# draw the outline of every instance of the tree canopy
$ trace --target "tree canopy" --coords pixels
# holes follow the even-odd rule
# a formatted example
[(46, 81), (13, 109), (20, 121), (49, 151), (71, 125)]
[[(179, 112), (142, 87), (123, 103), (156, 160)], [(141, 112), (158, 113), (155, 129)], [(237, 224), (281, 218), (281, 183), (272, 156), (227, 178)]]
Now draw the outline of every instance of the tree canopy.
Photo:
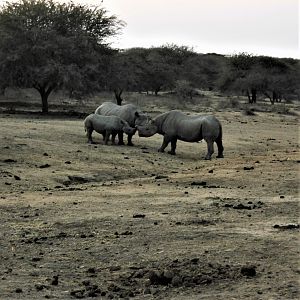
[(22, 0), (14, 3), (7, 3), (0, 9), (0, 79), (3, 85), (21, 87), (31, 87), (37, 89), (41, 96), (43, 112), (48, 112), (48, 96), (54, 89), (65, 88), (71, 91), (77, 90), (81, 92), (103, 88), (104, 81), (102, 72), (107, 68), (107, 57), (111, 54), (112, 50), (107, 42), (108, 38), (119, 33), (124, 24), (114, 16), (108, 16), (106, 10), (101, 7), (92, 8), (82, 5), (77, 5), (72, 2), (66, 3), (60, 3), (49, 0)]

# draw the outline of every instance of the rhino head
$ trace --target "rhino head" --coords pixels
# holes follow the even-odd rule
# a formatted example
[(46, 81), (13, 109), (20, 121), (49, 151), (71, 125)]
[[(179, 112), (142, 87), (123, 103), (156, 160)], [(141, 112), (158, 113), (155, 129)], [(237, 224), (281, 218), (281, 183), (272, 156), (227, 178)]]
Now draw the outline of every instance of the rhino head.
[(157, 125), (155, 124), (153, 120), (151, 120), (146, 124), (141, 126), (137, 125), (136, 128), (140, 137), (148, 137), (152, 136), (157, 133), (158, 129)]
[(136, 126), (142, 126), (148, 123), (149, 121), (149, 116), (148, 118), (147, 114), (142, 113), (138, 112), (135, 112), (135, 118), (134, 122)]
[(132, 127), (130, 127), (128, 123), (122, 120), (123, 121), (123, 125), (122, 130), (125, 134), (130, 135), (134, 135), (137, 129)]

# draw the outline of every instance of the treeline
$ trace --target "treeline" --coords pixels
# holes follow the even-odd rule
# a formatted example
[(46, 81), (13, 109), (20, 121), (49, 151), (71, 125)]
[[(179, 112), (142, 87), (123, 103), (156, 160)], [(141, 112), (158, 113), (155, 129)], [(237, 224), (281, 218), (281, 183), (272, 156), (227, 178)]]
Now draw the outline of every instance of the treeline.
[(124, 24), (114, 16), (109, 16), (103, 7), (93, 8), (72, 3), (58, 3), (51, 0), (23, 0), (13, 3), (6, 3), (0, 10), (0, 92), (4, 93), (6, 87), (35, 88), (41, 95), (43, 113), (48, 111), (48, 97), (54, 91), (63, 89), (72, 99), (101, 91), (113, 91), (117, 101), (121, 105), (123, 91), (158, 93), (164, 91), (172, 91), (187, 100), (194, 97), (201, 90), (219, 90), (226, 93), (238, 95), (242, 94), (247, 95), (250, 103), (256, 102), (258, 95), (269, 98), (273, 104), (284, 99), (299, 99), (300, 91), (300, 65), (299, 60), (250, 55), (245, 53), (229, 56), (196, 53), (192, 48), (172, 44), (149, 48), (113, 49), (107, 40), (120, 32)]
[(156, 95), (161, 91), (174, 91), (184, 98), (191, 98), (197, 94), (197, 90), (219, 90), (229, 94), (242, 95), (247, 95), (250, 103), (256, 103), (258, 94), (270, 99), (271, 103), (279, 102), (285, 98), (300, 99), (300, 60), (262, 56), (255, 56), (245, 53), (229, 56), (225, 56), (217, 54), (200, 54), (185, 46), (166, 45), (161, 47), (143, 48), (134, 48), (120, 51), (114, 55), (111, 77), (115, 80), (110, 82), (110, 88), (115, 92), (116, 98), (120, 100), (122, 91), (151, 92)]

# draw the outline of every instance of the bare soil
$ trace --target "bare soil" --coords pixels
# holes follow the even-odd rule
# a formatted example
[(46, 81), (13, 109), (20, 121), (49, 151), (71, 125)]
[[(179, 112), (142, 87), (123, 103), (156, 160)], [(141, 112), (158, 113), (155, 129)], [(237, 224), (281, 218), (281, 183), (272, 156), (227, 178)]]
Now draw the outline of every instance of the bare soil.
[(35, 114), (0, 114), (0, 159), (0, 283), (1, 299), (74, 299), (78, 298), (119, 299), (299, 299), (299, 161), (299, 125), (297, 116), (260, 112), (252, 116), (245, 116), (241, 112), (223, 111), (215, 113), (223, 125), (225, 158), (205, 161), (206, 143), (178, 143), (176, 156), (156, 152), (163, 138), (157, 135), (147, 139), (134, 136), (134, 147), (104, 145), (99, 135), (94, 134), (97, 145), (87, 145), (81, 118), (48, 117)]

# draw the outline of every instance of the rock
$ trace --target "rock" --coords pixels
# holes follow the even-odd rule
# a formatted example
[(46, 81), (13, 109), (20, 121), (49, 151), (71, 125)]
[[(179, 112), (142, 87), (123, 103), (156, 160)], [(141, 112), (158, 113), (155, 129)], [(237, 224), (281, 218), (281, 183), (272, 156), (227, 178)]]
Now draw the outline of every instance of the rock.
[(239, 204), (233, 206), (234, 209), (244, 209), (251, 210), (252, 208), (253, 207), (249, 206), (239, 203)]
[(16, 288), (15, 292), (18, 293), (22, 293), (24, 291), (20, 288)]
[(158, 175), (154, 177), (156, 178), (154, 179), (163, 179), (168, 178), (168, 176), (162, 175)]
[(46, 286), (42, 284), (36, 284), (35, 287), (37, 291), (39, 291), (43, 290)]
[(198, 264), (199, 260), (199, 258), (193, 258), (192, 260), (191, 258), (191, 263), (196, 264)]
[(243, 266), (241, 269), (241, 274), (248, 277), (252, 277), (256, 276), (256, 267), (254, 266)]
[(47, 168), (51, 166), (47, 163), (43, 165), (41, 165), (38, 167), (42, 169), (43, 168)]
[(75, 290), (70, 292), (70, 295), (78, 299), (80, 299), (84, 298), (85, 290), (83, 289), (79, 290)]
[(17, 161), (13, 159), (6, 159), (2, 162), (9, 163), (16, 163)]
[(249, 166), (246, 166), (242, 169), (247, 170), (253, 170), (255, 168), (253, 166), (247, 167)]
[(293, 229), (298, 229), (300, 228), (299, 224), (291, 224), (281, 225), (275, 224), (273, 227), (273, 228), (286, 230)]
[(195, 181), (190, 184), (193, 186), (206, 186), (207, 184), (208, 183), (204, 181), (196, 182)]
[(22, 180), (21, 179), (19, 176), (15, 175), (14, 174), (14, 179), (20, 181), (18, 180)]
[(110, 266), (109, 269), (111, 272), (118, 271), (122, 270), (121, 269), (121, 266)]
[(182, 285), (182, 278), (180, 276), (176, 275), (172, 278), (171, 284), (173, 285), (171, 286), (178, 287), (181, 285)]
[(33, 257), (32, 260), (34, 262), (40, 261), (42, 259), (39, 257)]
[(89, 268), (88, 268), (87, 272), (93, 274), (97, 273), (96, 272), (96, 269), (93, 267)]
[(145, 214), (135, 214), (134, 213), (133, 218), (145, 218)]
[(68, 175), (68, 178), (71, 183), (86, 183), (91, 181), (91, 178), (86, 176), (74, 175)]
[(132, 232), (127, 230), (127, 231), (120, 233), (120, 235), (132, 235), (133, 233)]
[(51, 280), (51, 285), (55, 285), (54, 286), (58, 285), (58, 275), (54, 275), (52, 281)]
[(174, 278), (174, 273), (170, 270), (166, 269), (167, 270), (164, 270), (163, 275), (168, 281), (169, 279), (171, 283), (173, 276)]

